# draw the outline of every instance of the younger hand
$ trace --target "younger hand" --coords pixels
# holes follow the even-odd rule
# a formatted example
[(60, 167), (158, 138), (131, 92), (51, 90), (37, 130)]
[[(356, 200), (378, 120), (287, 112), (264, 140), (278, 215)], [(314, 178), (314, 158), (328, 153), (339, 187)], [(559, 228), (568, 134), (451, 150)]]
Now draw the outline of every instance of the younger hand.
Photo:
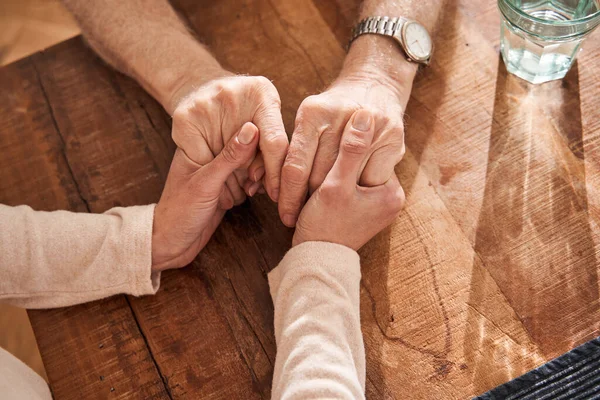
[[(361, 171), (371, 151), (374, 133), (373, 117), (367, 110), (362, 109), (355, 112), (344, 129), (337, 158), (322, 184), (312, 195), (300, 213), (293, 240), (293, 246), (308, 241), (322, 241), (340, 244), (357, 250), (396, 218), (404, 204), (404, 193), (395, 175), (391, 176), (383, 185), (368, 187), (359, 186)], [(359, 129), (362, 125), (353, 126), (356, 120), (368, 121), (365, 130)]]
[(153, 271), (182, 267), (190, 263), (206, 244), (216, 229), (227, 210), (219, 206), (219, 199), (227, 189), (226, 182), (234, 171), (247, 165), (255, 155), (258, 143), (258, 128), (253, 124), (248, 122), (229, 140), (227, 144), (213, 160), (205, 165), (200, 165), (189, 158), (180, 147), (176, 150), (162, 195), (155, 209), (152, 242), (152, 267)]

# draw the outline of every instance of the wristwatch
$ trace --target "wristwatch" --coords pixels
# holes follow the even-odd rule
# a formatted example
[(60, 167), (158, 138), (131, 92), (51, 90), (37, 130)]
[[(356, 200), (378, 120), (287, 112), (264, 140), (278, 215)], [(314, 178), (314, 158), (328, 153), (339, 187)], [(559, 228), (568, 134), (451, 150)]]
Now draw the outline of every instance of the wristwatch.
[(431, 38), (426, 28), (416, 21), (398, 17), (392, 18), (385, 16), (366, 17), (355, 26), (350, 43), (363, 34), (377, 34), (392, 37), (397, 41), (409, 61), (425, 65), (429, 64), (431, 58), (433, 47)]

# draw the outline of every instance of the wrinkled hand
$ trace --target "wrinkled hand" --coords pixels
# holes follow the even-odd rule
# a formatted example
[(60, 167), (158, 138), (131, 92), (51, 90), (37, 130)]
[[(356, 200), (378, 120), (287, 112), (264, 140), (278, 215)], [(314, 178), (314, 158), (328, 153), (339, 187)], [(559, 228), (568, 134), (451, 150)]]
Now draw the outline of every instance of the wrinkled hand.
[(227, 209), (244, 201), (247, 194), (251, 196), (261, 189), (263, 181), (271, 198), (276, 202), (279, 196), (280, 173), (288, 148), (288, 141), (283, 124), (280, 110), (281, 104), (277, 90), (269, 80), (263, 77), (247, 76), (226, 76), (212, 80), (193, 90), (189, 90), (178, 103), (173, 114), (173, 123), (172, 136), (180, 151), (184, 153), (190, 161), (200, 166), (209, 163), (246, 121), (254, 123), (259, 130), (259, 151), (253, 157), (250, 165), (235, 170), (226, 182), (227, 189), (220, 200), (221, 208)]
[[(359, 167), (360, 184), (364, 186), (379, 186), (390, 180), (394, 173), (394, 166), (403, 158), (404, 150), (403, 105), (395, 88), (368, 77), (340, 78), (324, 93), (306, 98), (301, 105), (297, 113), (295, 128), (288, 153), (282, 171), (281, 194), (279, 204), (279, 213), (285, 225), (294, 227), (308, 191), (313, 192), (319, 187), (333, 166), (337, 156), (343, 129), (355, 111), (362, 108), (369, 110), (373, 120), (374, 135), (363, 163)], [(366, 114), (358, 114), (357, 128), (365, 128), (367, 121), (360, 118)]]
[(385, 182), (377, 186), (365, 187), (358, 184), (363, 166), (374, 149), (374, 133), (376, 125), (368, 111), (360, 110), (353, 114), (344, 131), (339, 148), (339, 152), (333, 166), (318, 189), (314, 192), (300, 213), (293, 240), (293, 246), (308, 241), (322, 241), (340, 244), (357, 250), (396, 218), (404, 203), (404, 194), (395, 174), (387, 178)]
[(155, 209), (152, 240), (152, 270), (157, 271), (188, 265), (206, 244), (216, 229), (227, 210), (219, 206), (219, 199), (227, 189), (228, 179), (234, 171), (244, 168), (252, 161), (259, 141), (257, 127), (251, 123), (246, 123), (213, 160), (205, 165), (200, 165), (194, 160), (190, 159), (182, 149), (178, 148), (175, 153), (163, 192)]

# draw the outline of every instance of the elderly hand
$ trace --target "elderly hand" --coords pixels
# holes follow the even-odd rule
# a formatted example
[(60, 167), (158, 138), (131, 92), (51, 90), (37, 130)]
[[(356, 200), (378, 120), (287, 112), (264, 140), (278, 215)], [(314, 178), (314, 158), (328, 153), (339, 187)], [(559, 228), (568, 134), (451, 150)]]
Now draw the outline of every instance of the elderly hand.
[[(324, 93), (306, 98), (301, 105), (297, 113), (295, 128), (288, 153), (282, 171), (281, 194), (279, 204), (279, 213), (285, 225), (290, 227), (294, 226), (306, 197), (307, 191), (313, 192), (321, 185), (336, 160), (343, 130), (355, 111), (362, 109), (369, 110), (372, 120), (374, 136), (363, 163), (359, 168), (360, 184), (364, 186), (379, 186), (393, 178), (394, 167), (402, 158), (405, 150), (404, 145), (403, 113), (407, 98), (395, 83), (374, 73), (346, 70)], [(355, 122), (358, 128), (365, 128), (367, 121), (361, 118), (369, 113), (359, 113)]]
[(221, 208), (226, 209), (243, 202), (246, 194), (251, 196), (261, 189), (264, 175), (264, 183), (271, 199), (277, 201), (279, 195), (280, 173), (288, 148), (288, 141), (282, 121), (279, 95), (273, 84), (264, 77), (230, 75), (211, 80), (196, 89), (185, 89), (185, 95), (178, 95), (182, 100), (177, 101), (173, 116), (172, 136), (179, 149), (189, 161), (199, 166), (205, 165), (221, 152), (224, 146), (241, 127), (245, 122), (252, 122), (259, 128), (259, 152), (251, 157), (251, 163), (236, 170), (226, 181), (227, 188), (220, 200)]
[(259, 140), (257, 127), (251, 123), (246, 123), (213, 160), (205, 165), (199, 165), (197, 161), (191, 159), (181, 147), (176, 150), (162, 195), (155, 209), (152, 239), (152, 270), (157, 271), (185, 266), (191, 262), (208, 241), (216, 229), (227, 210), (219, 206), (219, 199), (227, 189), (227, 182), (234, 171), (244, 168), (251, 162), (255, 154)]
[(294, 246), (307, 241), (322, 241), (340, 244), (357, 250), (396, 218), (404, 203), (404, 194), (395, 174), (390, 175), (381, 185), (366, 187), (358, 184), (361, 175), (361, 171), (369, 156), (374, 150), (374, 132), (378, 126), (369, 111), (359, 110), (352, 115), (344, 130), (339, 148), (339, 152), (333, 166), (318, 189), (314, 192), (300, 213), (293, 240)]

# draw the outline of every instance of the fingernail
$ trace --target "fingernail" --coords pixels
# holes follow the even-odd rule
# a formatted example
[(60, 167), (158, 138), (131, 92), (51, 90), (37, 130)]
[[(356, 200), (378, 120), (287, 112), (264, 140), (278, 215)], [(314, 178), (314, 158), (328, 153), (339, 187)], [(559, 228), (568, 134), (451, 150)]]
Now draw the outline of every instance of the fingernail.
[(258, 182), (264, 175), (265, 171), (264, 167), (259, 167), (261, 168), (257, 169), (255, 173), (253, 178), (254, 182)]
[(239, 142), (246, 145), (249, 144), (253, 141), (256, 134), (256, 130), (252, 124), (246, 123), (241, 129), (239, 135), (238, 133), (238, 138)]
[(367, 131), (370, 129), (372, 122), (372, 117), (370, 112), (366, 110), (362, 109), (356, 112), (353, 117), (352, 126), (356, 129), (360, 131)]
[(279, 197), (279, 189), (275, 189), (273, 190), (272, 191), (272, 197), (273, 201), (277, 202)]
[(260, 182), (256, 182), (249, 187), (248, 192), (249, 196), (251, 197), (255, 195), (261, 185), (261, 183)]
[(295, 224), (296, 220), (294, 216), (290, 214), (285, 214), (282, 219), (285, 225), (289, 227), (293, 227)]

